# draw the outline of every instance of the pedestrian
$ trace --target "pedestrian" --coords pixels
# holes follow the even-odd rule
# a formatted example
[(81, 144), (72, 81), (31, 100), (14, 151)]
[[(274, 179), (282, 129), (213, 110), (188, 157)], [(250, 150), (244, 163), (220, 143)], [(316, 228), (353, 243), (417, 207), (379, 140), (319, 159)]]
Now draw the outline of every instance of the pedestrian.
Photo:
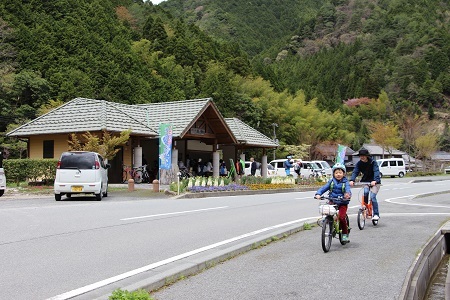
[(283, 164), (283, 165), (285, 169), (286, 176), (291, 176), (290, 172), (290, 168), (294, 167), (293, 166), (291, 160), (292, 156), (288, 155), (286, 160)]
[(221, 176), (225, 176), (227, 175), (227, 171), (226, 164), (223, 159), (220, 159), (219, 164), (219, 175)]
[(205, 165), (201, 158), (198, 159), (197, 168), (197, 176), (204, 176), (205, 172), (204, 174), (204, 169)]
[(213, 172), (213, 170), (212, 159), (211, 159), (206, 163), (205, 168), (205, 176), (209, 177), (212, 176)]
[[(329, 197), (337, 199), (332, 201), (334, 204), (338, 205), (339, 213), (340, 228), (342, 229), (342, 242), (349, 242), (348, 233), (348, 228), (346, 218), (348, 206), (351, 196), (351, 191), (349, 182), (346, 176), (345, 177), (346, 170), (345, 166), (337, 162), (332, 169), (333, 178), (331, 179), (316, 192), (315, 197), (316, 199), (320, 199), (322, 194), (329, 191)], [(341, 200), (335, 198), (343, 198)]]
[(298, 176), (300, 179), (301, 175), (302, 161), (303, 160), (299, 159), (294, 163), (294, 170), (295, 172)]
[(370, 188), (367, 186), (364, 187), (364, 200), (366, 203), (370, 192), (373, 208), (373, 220), (378, 221), (379, 219), (379, 206), (376, 197), (380, 187), (381, 183), (381, 178), (378, 165), (376, 161), (371, 157), (369, 152), (366, 148), (362, 148), (358, 151), (358, 155), (360, 160), (356, 163), (350, 179), (350, 186), (353, 186), (356, 178), (361, 173), (362, 175), (361, 182), (370, 182)]
[(257, 168), (257, 163), (254, 158), (255, 157), (251, 157), (250, 159), (251, 163), (251, 175), (254, 176), (255, 176)]

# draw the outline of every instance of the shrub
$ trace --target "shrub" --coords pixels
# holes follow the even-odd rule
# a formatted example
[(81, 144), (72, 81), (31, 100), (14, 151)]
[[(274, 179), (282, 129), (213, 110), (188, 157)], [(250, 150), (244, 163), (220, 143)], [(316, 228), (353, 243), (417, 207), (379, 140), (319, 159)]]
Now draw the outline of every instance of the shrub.
[(5, 172), (6, 177), (8, 182), (14, 182), (18, 185), (22, 181), (32, 181), (30, 182), (42, 181), (47, 184), (53, 182), (55, 178), (56, 173), (57, 159), (9, 159), (3, 161), (3, 165)]
[(109, 298), (109, 300), (151, 300), (153, 299), (149, 294), (147, 291), (141, 289), (136, 291), (130, 292), (126, 290), (122, 290), (118, 289), (114, 291), (113, 291), (112, 295)]

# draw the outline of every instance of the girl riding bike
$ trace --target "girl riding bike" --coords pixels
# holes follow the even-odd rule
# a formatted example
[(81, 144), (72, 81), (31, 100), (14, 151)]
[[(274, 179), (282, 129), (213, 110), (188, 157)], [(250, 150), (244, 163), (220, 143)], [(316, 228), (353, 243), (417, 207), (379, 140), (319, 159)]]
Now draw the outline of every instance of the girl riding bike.
[(330, 180), (316, 192), (315, 197), (316, 199), (320, 199), (322, 194), (329, 190), (329, 196), (332, 198), (342, 198), (344, 199), (337, 204), (335, 199), (334, 203), (338, 205), (339, 209), (339, 213), (340, 227), (343, 233), (342, 240), (344, 242), (349, 242), (348, 233), (348, 228), (346, 220), (346, 215), (348, 206), (351, 196), (351, 191), (349, 183), (345, 176), (346, 170), (345, 166), (337, 162), (332, 168), (333, 178)]

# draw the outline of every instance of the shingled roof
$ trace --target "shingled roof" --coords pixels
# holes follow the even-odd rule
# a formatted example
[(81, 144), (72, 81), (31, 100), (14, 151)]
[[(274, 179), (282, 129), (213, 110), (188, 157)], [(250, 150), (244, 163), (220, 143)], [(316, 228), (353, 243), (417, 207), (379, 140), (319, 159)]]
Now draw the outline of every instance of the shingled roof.
[(234, 118), (224, 119), (218, 110), (211, 98), (185, 100), (170, 102), (130, 105), (101, 100), (82, 98), (76, 98), (6, 134), (10, 136), (25, 137), (44, 134), (53, 134), (107, 130), (113, 132), (119, 132), (130, 129), (134, 135), (158, 137), (159, 123), (170, 123), (173, 127), (173, 136), (183, 138), (194, 124), (201, 116), (205, 116), (209, 125), (213, 127), (215, 132), (222, 142), (230, 144), (244, 144), (248, 146), (275, 148), (279, 145), (266, 136), (239, 120)]
[(120, 132), (125, 130), (132, 129), (132, 133), (136, 135), (145, 135), (156, 136), (157, 132), (135, 117), (128, 111), (129, 106), (125, 107), (121, 107), (115, 103), (102, 100), (98, 100), (81, 98), (76, 98), (57, 108), (27, 123), (8, 133), (7, 136), (28, 136), (46, 134), (73, 133), (74, 132), (92, 132), (104, 130), (115, 132)]
[(268, 137), (236, 118), (226, 118), (225, 120), (228, 125), (232, 131), (239, 143), (244, 144), (247, 146), (266, 147), (275, 148), (279, 146), (278, 144)]

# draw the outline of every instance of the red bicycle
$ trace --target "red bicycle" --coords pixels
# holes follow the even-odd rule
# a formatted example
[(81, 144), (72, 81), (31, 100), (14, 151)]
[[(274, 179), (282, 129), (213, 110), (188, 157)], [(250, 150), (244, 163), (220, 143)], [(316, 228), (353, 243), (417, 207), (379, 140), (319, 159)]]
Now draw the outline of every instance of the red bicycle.
[[(373, 217), (373, 210), (372, 203), (370, 195), (370, 191), (366, 198), (364, 194), (364, 186), (367, 186), (370, 190), (371, 186), (371, 182), (362, 182), (356, 183), (355, 181), (354, 186), (359, 186), (357, 185), (363, 186), (363, 187), (360, 191), (358, 196), (360, 197), (361, 201), (361, 206), (358, 211), (357, 220), (359, 230), (363, 230), (365, 226), (366, 219), (371, 219), (374, 226), (378, 225), (378, 220), (374, 220)], [(360, 196), (362, 190), (362, 196)]]

